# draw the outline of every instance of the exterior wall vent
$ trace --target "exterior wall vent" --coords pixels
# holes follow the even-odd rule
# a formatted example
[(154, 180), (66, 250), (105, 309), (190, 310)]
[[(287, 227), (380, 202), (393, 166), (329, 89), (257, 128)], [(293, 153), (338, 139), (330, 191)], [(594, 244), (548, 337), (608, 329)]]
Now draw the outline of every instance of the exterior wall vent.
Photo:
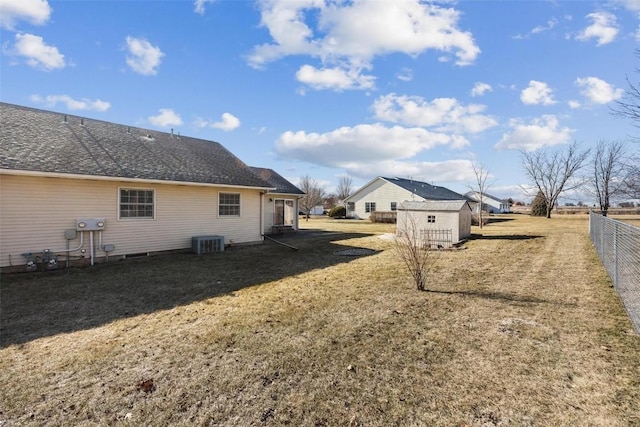
[(224, 251), (224, 236), (214, 236), (196, 236), (192, 237), (192, 252), (198, 254), (205, 254), (215, 252), (219, 252)]

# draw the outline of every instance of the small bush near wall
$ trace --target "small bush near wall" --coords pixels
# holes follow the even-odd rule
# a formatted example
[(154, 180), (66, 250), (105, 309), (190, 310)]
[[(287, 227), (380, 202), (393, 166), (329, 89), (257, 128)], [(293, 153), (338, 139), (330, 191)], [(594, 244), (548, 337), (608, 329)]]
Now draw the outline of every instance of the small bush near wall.
[[(477, 214), (472, 214), (471, 223), (472, 226), (479, 226), (479, 215)], [(483, 212), (483, 219), (482, 217), (483, 226), (487, 224), (489, 221), (489, 214), (485, 212), (484, 214)]]
[(346, 216), (346, 208), (343, 206), (335, 206), (329, 211), (328, 216), (332, 218), (345, 218)]
[(371, 222), (378, 223), (390, 223), (395, 224), (397, 221), (397, 213), (392, 211), (375, 211), (371, 213), (369, 218)]

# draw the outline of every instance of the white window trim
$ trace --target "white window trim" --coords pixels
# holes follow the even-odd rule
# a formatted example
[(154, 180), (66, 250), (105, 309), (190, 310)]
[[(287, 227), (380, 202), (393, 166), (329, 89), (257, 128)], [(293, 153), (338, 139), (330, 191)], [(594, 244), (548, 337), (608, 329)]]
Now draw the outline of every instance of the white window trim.
[[(139, 187), (131, 186), (122, 186), (118, 187), (117, 200), (117, 217), (118, 221), (152, 221), (156, 220), (157, 200), (156, 189), (152, 188)], [(153, 217), (121, 217), (121, 190), (132, 190), (147, 191), (151, 191), (153, 195)]]
[[(220, 191), (218, 192), (217, 209), (217, 217), (220, 218), (238, 218), (242, 217), (242, 192)], [(227, 194), (238, 195), (239, 197), (239, 201), (238, 205), (239, 209), (239, 213), (236, 215), (221, 215), (220, 212), (220, 198), (221, 194)], [(274, 213), (275, 211), (275, 206), (274, 208)]]

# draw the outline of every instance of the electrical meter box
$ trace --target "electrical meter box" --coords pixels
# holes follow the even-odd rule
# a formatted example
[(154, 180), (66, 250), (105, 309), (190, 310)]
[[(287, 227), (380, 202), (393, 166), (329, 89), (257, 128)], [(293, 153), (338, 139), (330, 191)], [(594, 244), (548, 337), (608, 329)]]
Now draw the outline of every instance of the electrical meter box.
[(83, 219), (76, 219), (76, 231), (95, 231), (104, 230), (106, 223), (104, 218), (87, 218)]

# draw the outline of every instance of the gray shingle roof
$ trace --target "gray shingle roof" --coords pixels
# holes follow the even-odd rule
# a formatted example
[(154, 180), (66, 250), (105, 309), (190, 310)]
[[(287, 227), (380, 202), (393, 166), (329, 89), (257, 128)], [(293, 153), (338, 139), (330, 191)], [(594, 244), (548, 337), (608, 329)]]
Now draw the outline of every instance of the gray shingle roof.
[(424, 182), (400, 178), (393, 178), (381, 177), (381, 178), (415, 194), (418, 196), (428, 200), (460, 200), (473, 201), (471, 199), (444, 187), (436, 186)]
[(304, 195), (305, 193), (283, 177), (271, 169), (266, 168), (254, 167), (250, 168), (263, 180), (269, 183), (274, 189), (269, 192), (283, 194)]
[(249, 167), (220, 144), (216, 142), (74, 116), (4, 103), (0, 103), (0, 169), (108, 177), (202, 183), (245, 187), (272, 188), (270, 184), (255, 174)]

